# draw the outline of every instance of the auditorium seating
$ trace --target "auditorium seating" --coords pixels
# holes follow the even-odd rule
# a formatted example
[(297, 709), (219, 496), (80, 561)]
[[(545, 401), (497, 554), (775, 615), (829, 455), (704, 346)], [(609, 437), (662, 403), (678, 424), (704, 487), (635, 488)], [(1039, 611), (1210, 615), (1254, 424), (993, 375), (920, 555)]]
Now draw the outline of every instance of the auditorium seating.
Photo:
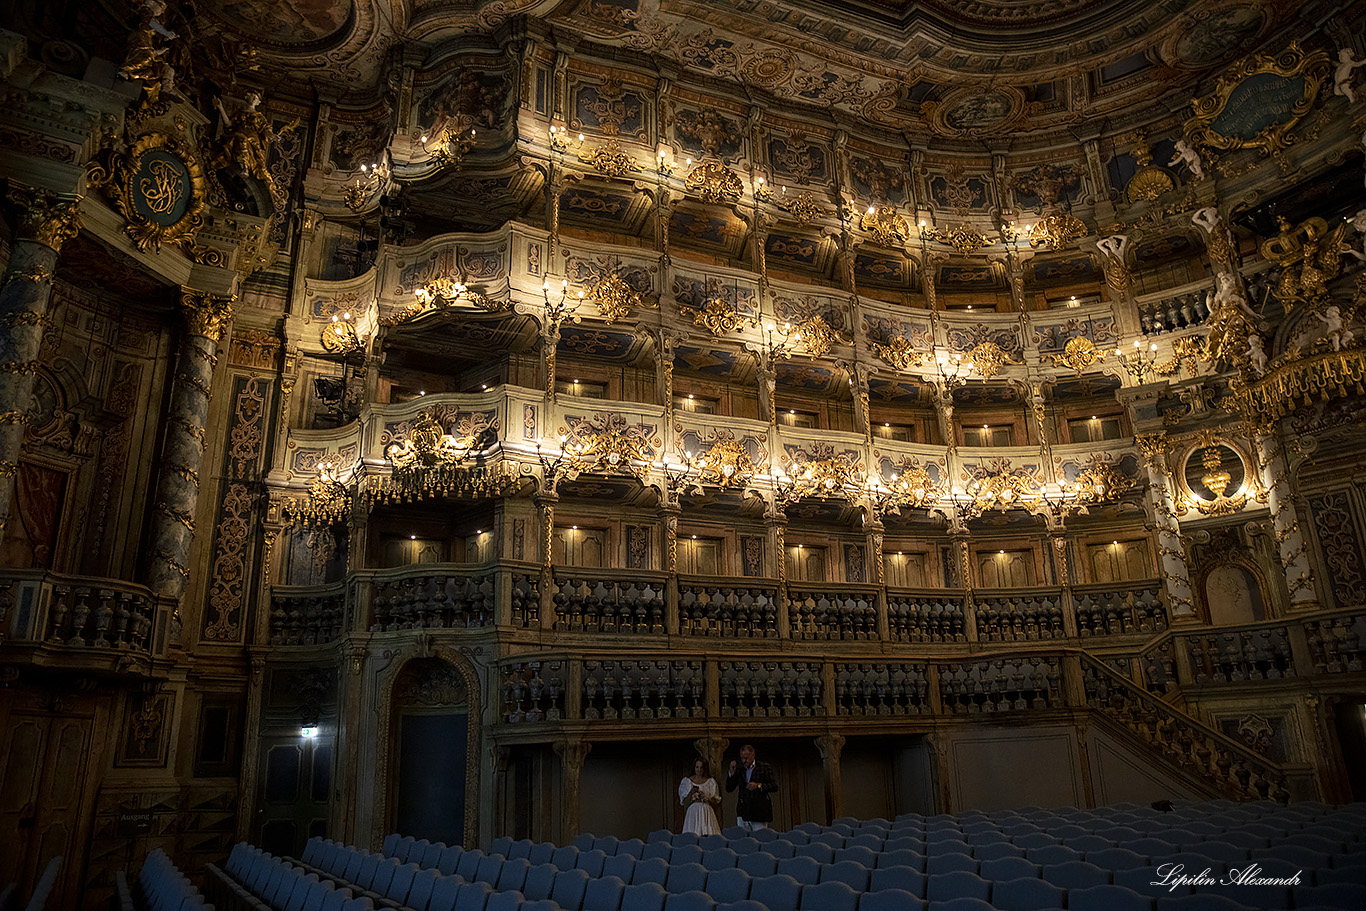
[[(277, 858), (244, 844), (236, 846), (222, 871), (210, 867), (216, 887), (234, 898), (219, 907), (282, 911), (356, 911), (378, 909), (425, 911), (916, 911), (1037, 911), (1229, 911), (1246, 907), (1302, 911), (1366, 908), (1366, 805), (1331, 808), (1315, 804), (1287, 806), (1217, 802), (1179, 804), (1167, 812), (1127, 804), (1093, 810), (1027, 808), (1014, 811), (869, 820), (839, 819), (827, 827), (807, 822), (788, 832), (745, 833), (735, 830), (702, 838), (657, 831), (642, 839), (584, 834), (563, 846), (499, 837), (484, 851), (390, 835), (377, 853), (314, 837), (299, 859)], [(1220, 878), (1256, 864), (1264, 877), (1298, 877), (1297, 883), (1156, 886), (1159, 866), (1181, 864), (1185, 873)]]
[(163, 850), (155, 849), (146, 857), (136, 882), (136, 888), (131, 887), (122, 871), (116, 874), (116, 882), (119, 911), (191, 911), (195, 909), (207, 909), (213, 911), (215, 905), (207, 904), (203, 896), (186, 875), (177, 868)]

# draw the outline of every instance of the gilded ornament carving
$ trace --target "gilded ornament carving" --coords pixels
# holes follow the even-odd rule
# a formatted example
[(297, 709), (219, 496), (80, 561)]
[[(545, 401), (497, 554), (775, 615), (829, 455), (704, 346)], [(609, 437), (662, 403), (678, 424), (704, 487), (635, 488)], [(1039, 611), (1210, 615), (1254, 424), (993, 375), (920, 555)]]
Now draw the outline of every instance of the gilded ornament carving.
[(92, 163), (88, 171), (90, 185), (109, 195), (124, 216), (126, 233), (141, 251), (155, 251), (168, 244), (185, 244), (194, 247), (194, 238), (203, 225), (203, 213), (206, 206), (206, 181), (197, 151), (179, 136), (150, 132), (139, 137), (126, 152), (109, 150), (103, 163)]
[(878, 357), (898, 370), (904, 371), (922, 364), (928, 356), (928, 352), (904, 336), (893, 336), (887, 344), (873, 343), (871, 347)]
[(705, 328), (713, 335), (719, 337), (747, 328), (755, 328), (760, 324), (758, 319), (742, 316), (738, 311), (737, 305), (723, 293), (709, 297), (700, 309), (687, 306), (680, 306), (680, 313), (693, 321), (694, 325)]
[(725, 488), (744, 488), (759, 471), (759, 466), (755, 464), (746, 445), (732, 437), (728, 431), (716, 430), (709, 439), (701, 442), (707, 447), (694, 456), (690, 456), (687, 463), (689, 470), (696, 473), (696, 477), (688, 479), (690, 483)]
[(908, 223), (892, 206), (882, 205), (864, 212), (860, 219), (859, 225), (861, 229), (871, 232), (878, 243), (890, 247), (898, 247), (904, 245), (910, 238), (910, 231)]
[(186, 321), (187, 328), (191, 335), (201, 336), (215, 343), (219, 341), (223, 331), (232, 318), (234, 298), (220, 296), (183, 287), (181, 291), (181, 305)]
[(1062, 212), (1053, 212), (1044, 216), (1029, 228), (1028, 234), (1030, 246), (1046, 246), (1049, 250), (1056, 251), (1065, 247), (1074, 240), (1086, 236), (1088, 230), (1083, 222), (1070, 213)]
[[(65, 241), (74, 238), (79, 232), (81, 225), (80, 196), (61, 196), (46, 190), (30, 188), (10, 181), (7, 198), (14, 222), (14, 233), (17, 238), (31, 240), (59, 252)], [(25, 276), (30, 281), (41, 281), (47, 279)]]
[(969, 369), (973, 370), (985, 380), (989, 380), (998, 375), (1008, 361), (1008, 355), (995, 342), (985, 341), (976, 345), (966, 353)]
[(1088, 337), (1078, 336), (1069, 340), (1064, 347), (1062, 354), (1052, 356), (1054, 367), (1065, 367), (1073, 369), (1077, 376), (1081, 376), (1084, 371), (1095, 364), (1105, 360), (1105, 355)]
[(1259, 248), (1261, 255), (1281, 267), (1281, 276), (1275, 287), (1275, 294), (1287, 310), (1300, 303), (1315, 303), (1328, 297), (1327, 283), (1339, 274), (1343, 247), (1342, 240), (1351, 224), (1345, 220), (1330, 231), (1324, 218), (1312, 217), (1293, 227), (1282, 217), (1278, 217), (1279, 234), (1262, 242)]
[(1192, 100), (1194, 115), (1183, 125), (1187, 141), (1194, 147), (1225, 151), (1258, 147), (1269, 154), (1279, 153), (1293, 143), (1292, 130), (1312, 108), (1323, 82), (1331, 69), (1329, 55), (1323, 51), (1307, 53), (1294, 41), (1278, 56), (1251, 56), (1237, 63), (1220, 78), (1212, 95)]
[(685, 189), (698, 194), (706, 203), (719, 203), (740, 198), (743, 192), (743, 183), (735, 172), (718, 161), (704, 161), (692, 170), (685, 179)]
[(578, 156), (580, 160), (593, 166), (601, 173), (611, 177), (621, 177), (639, 168), (637, 162), (621, 148), (620, 143), (615, 137), (611, 137), (602, 146), (586, 151), (579, 151)]
[(642, 306), (643, 302), (639, 293), (629, 285), (615, 272), (604, 277), (589, 287), (585, 297), (593, 302), (606, 323), (610, 324), (629, 316), (634, 309)]
[(972, 254), (988, 244), (988, 238), (966, 223), (962, 223), (943, 235), (943, 239), (960, 253), (966, 255)]
[(641, 424), (630, 424), (621, 415), (600, 413), (593, 418), (573, 423), (562, 445), (571, 473), (627, 474), (640, 478), (647, 476), (655, 461), (660, 440), (650, 436), (651, 429)]

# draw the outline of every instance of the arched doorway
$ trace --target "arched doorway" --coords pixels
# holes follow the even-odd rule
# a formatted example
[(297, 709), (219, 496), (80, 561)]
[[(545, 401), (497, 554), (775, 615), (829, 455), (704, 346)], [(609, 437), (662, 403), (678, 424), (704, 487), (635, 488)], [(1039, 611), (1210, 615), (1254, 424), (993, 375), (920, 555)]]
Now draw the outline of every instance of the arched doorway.
[(411, 660), (399, 673), (392, 690), (390, 728), (390, 831), (447, 844), (464, 844), (472, 827), (466, 823), (478, 801), (469, 767), (477, 745), (471, 741), (471, 699), (466, 679), (457, 667), (437, 657)]

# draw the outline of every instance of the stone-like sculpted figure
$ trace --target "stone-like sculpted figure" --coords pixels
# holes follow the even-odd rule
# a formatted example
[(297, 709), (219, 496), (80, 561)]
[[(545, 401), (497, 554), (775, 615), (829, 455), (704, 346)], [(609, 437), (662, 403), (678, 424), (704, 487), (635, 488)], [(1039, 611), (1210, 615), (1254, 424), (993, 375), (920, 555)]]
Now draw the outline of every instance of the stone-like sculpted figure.
[(1334, 75), (1334, 93), (1346, 97), (1348, 103), (1355, 103), (1355, 95), (1352, 83), (1352, 74), (1354, 70), (1366, 64), (1366, 59), (1356, 59), (1350, 48), (1341, 48), (1339, 54), (1339, 62), (1336, 67)]
[(1203, 180), (1204, 176), (1202, 163), (1197, 153), (1183, 138), (1173, 143), (1176, 153), (1168, 163), (1169, 166), (1175, 166), (1183, 163), (1192, 173), (1196, 180)]

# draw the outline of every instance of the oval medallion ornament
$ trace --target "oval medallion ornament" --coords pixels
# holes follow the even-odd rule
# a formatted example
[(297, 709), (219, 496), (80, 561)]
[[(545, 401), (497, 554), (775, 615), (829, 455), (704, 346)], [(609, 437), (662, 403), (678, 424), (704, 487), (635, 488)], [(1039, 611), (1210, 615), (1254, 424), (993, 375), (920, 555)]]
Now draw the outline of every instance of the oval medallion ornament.
[(201, 165), (192, 148), (173, 136), (152, 132), (139, 137), (127, 152), (113, 154), (106, 163), (90, 166), (89, 177), (91, 185), (106, 192), (118, 206), (126, 220), (125, 231), (141, 251), (155, 251), (165, 244), (191, 243), (202, 224), (206, 190)]
[(189, 168), (184, 161), (161, 148), (146, 151), (136, 162), (133, 177), (135, 192), (132, 200), (134, 211), (149, 222), (163, 228), (171, 227), (183, 218), (193, 198), (193, 191)]

